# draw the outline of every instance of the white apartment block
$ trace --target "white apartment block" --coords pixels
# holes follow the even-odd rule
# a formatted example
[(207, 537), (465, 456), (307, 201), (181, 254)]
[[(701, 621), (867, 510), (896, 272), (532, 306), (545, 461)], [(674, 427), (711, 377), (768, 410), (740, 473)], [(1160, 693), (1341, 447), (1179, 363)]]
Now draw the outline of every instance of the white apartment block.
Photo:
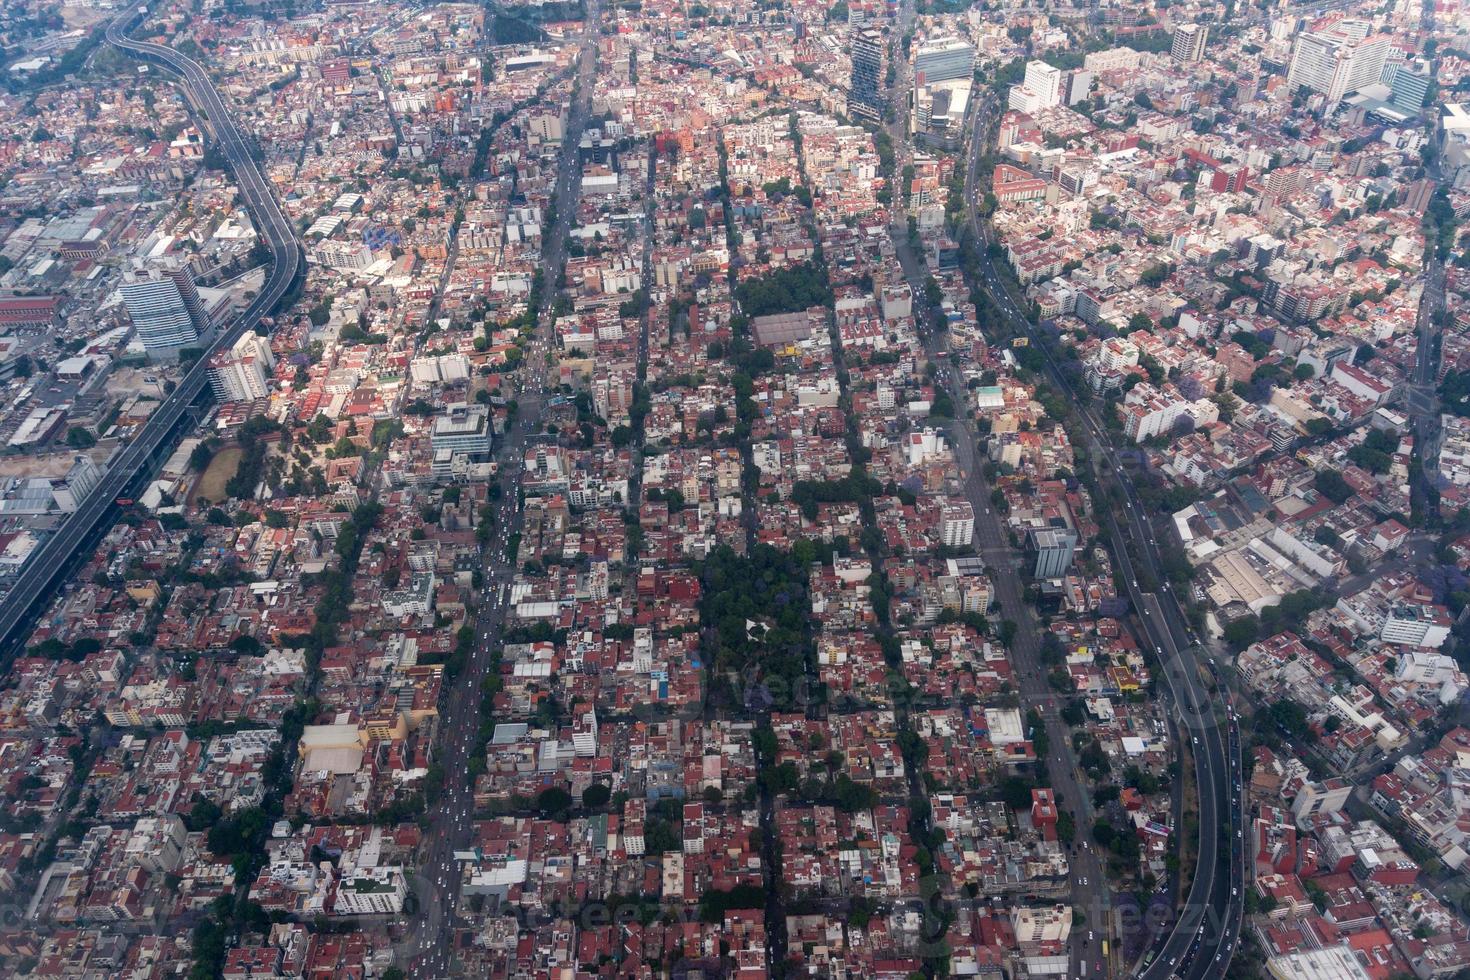
[(1137, 444), (1155, 436), (1171, 432), (1179, 418), (1186, 414), (1191, 404), (1170, 391), (1160, 391), (1147, 383), (1140, 383), (1130, 390), (1122, 407), (1125, 434)]
[(1392, 39), (1386, 35), (1368, 35), (1369, 25), (1359, 21), (1342, 21), (1326, 33), (1307, 32), (1298, 36), (1294, 44), (1287, 80), (1289, 89), (1293, 91), (1302, 86), (1325, 95), (1332, 104), (1367, 86), (1379, 83)]
[(970, 546), (973, 542), (975, 518), (972, 505), (966, 500), (955, 500), (946, 504), (943, 510), (941, 524), (942, 542), (945, 546), (954, 548)]
[(1060, 105), (1062, 94), (1062, 71), (1041, 61), (1031, 61), (1027, 65), (1022, 85), (1011, 87), (1008, 100), (1009, 108), (1029, 114)]
[(1390, 609), (1384, 619), (1379, 636), (1383, 642), (1419, 647), (1439, 648), (1448, 638), (1452, 624), (1448, 617), (1435, 607), (1424, 605), (1401, 605)]
[(411, 379), (417, 383), (446, 383), (465, 380), (470, 377), (470, 366), (468, 358), (463, 354), (456, 353), (433, 357), (422, 357), (414, 358), (410, 365)]
[(255, 400), (269, 397), (269, 374), (274, 362), (266, 339), (252, 332), (242, 335), (229, 350), (219, 352), (210, 359), (209, 374), (212, 390), (217, 400), (224, 403)]
[(1084, 59), (1084, 69), (1094, 74), (1119, 70), (1129, 70), (1137, 68), (1141, 59), (1141, 53), (1129, 47), (1119, 47), (1087, 54)]
[(409, 891), (402, 868), (385, 866), (360, 869), (344, 877), (338, 885), (333, 907), (334, 915), (400, 914)]

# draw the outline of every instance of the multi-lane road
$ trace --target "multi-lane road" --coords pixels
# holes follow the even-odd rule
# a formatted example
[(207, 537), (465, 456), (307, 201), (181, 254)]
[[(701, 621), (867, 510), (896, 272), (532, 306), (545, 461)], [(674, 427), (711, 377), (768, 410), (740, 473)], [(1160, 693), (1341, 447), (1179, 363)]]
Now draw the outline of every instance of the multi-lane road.
[(446, 977), (455, 969), (452, 942), (460, 896), (461, 863), (455, 854), (473, 846), (475, 809), (472, 786), (466, 777), (471, 752), (478, 750), (482, 682), (490, 676), (493, 646), (499, 644), (516, 563), (511, 541), (521, 528), (522, 514), (518, 503), (524, 453), (539, 426), (550, 347), (548, 320), (579, 190), (578, 143), (587, 119), (601, 18), (596, 0), (589, 2), (578, 54), (576, 95), (570, 107), (554, 193), (558, 216), (543, 243), (541, 263), (545, 281), (537, 330), (528, 345), (521, 373), (526, 380), (518, 395), (518, 412), (497, 454), (502, 470), (502, 497), (496, 512), (496, 528), (484, 559), (479, 612), (474, 624), (475, 637), (469, 661), (446, 693), (440, 710), (441, 742), (437, 761), (447, 775), (444, 789), (430, 815), (429, 846), (414, 890), (421, 907), (407, 942), (415, 976)]
[(106, 28), (107, 43), (177, 75), (191, 104), (205, 116), (215, 142), (234, 173), (242, 197), (258, 233), (270, 248), (271, 268), (258, 295), (238, 317), (220, 327), (214, 339), (140, 431), (108, 464), (102, 479), (65, 523), (37, 549), (0, 605), (0, 648), (19, 639), (40, 602), (48, 598), (93, 533), (115, 512), (114, 501), (171, 446), (171, 436), (207, 381), (209, 355), (231, 344), (273, 310), (290, 289), (303, 269), (303, 253), (271, 190), (258, 169), (228, 110), (200, 65), (166, 46), (132, 40), (127, 34), (145, 14), (145, 8), (130, 7)]
[[(969, 420), (958, 417), (951, 428), (958, 465), (964, 475), (963, 492), (975, 512), (975, 545), (993, 573), (996, 605), (1002, 617), (1018, 625), (1009, 653), (1015, 672), (1015, 685), (1024, 705), (1034, 708), (1041, 716), (1048, 749), (1044, 763), (1059, 806), (1073, 815), (1077, 836), (1068, 856), (1071, 904), (1086, 914), (1086, 924), (1072, 932), (1070, 977), (1104, 976), (1103, 942), (1110, 937), (1107, 920), (1111, 902), (1103, 861), (1089, 839), (1094, 809), (1071, 745), (1071, 729), (1060, 717), (1057, 699), (1047, 680), (1039, 642), (1043, 629), (1024, 593), (1018, 551), (1012, 547), (1001, 515), (994, 510), (983, 474), (984, 460), (976, 456), (976, 436)], [(953, 374), (947, 379), (956, 402), (968, 394)]]
[[(985, 92), (978, 100), (967, 169), (966, 200), (980, 258), (981, 285), (1013, 333), (1029, 337), (1045, 357), (1045, 372), (1054, 388), (1073, 402), (1084, 444), (1075, 447), (1080, 462), (1091, 459), (1100, 487), (1116, 487), (1123, 505), (1120, 509), (1100, 506), (1113, 537), (1115, 557), (1130, 599), (1156, 655), (1175, 714), (1180, 751), (1192, 759), (1198, 831), (1188, 893), (1171, 926), (1160, 935), (1138, 975), (1146, 980), (1163, 980), (1175, 976), (1196, 980), (1217, 980), (1225, 974), (1238, 941), (1243, 908), (1243, 822), (1240, 747), (1234, 714), (1214, 701), (1202, 671), (1214, 666), (1201, 651), (1163, 572), (1156, 533), (1132, 483), (1130, 470), (1137, 454), (1122, 455), (1112, 446), (1108, 432), (1091, 409), (1077, 398), (1068, 378), (1058, 367), (1033, 322), (1015, 305), (988, 252), (989, 229), (978, 213), (977, 189), (980, 163), (1001, 110), (993, 93)], [(1161, 583), (1159, 592), (1145, 591), (1149, 583)], [(1142, 587), (1135, 562), (1146, 571)]]
[(1437, 390), (1439, 364), (1440, 316), (1445, 308), (1446, 268), (1437, 248), (1431, 244), (1425, 253), (1425, 277), (1416, 326), (1418, 338), (1415, 367), (1411, 383), (1405, 387), (1404, 402), (1412, 418), (1415, 449), (1420, 458), (1420, 471), (1415, 474), (1411, 486), (1416, 505), (1428, 508), (1434, 506), (1423, 490), (1427, 485), (1434, 485), (1437, 477), (1438, 442), (1441, 428)]
[[(1139, 974), (1148, 980), (1217, 978), (1223, 975), (1238, 938), (1243, 886), (1239, 740), (1232, 715), (1222, 715), (1208, 691), (1191, 631), (1170, 591), (1146, 592), (1139, 586), (1135, 558), (1151, 582), (1164, 582), (1154, 532), (1132, 486), (1126, 461), (1112, 449), (1105, 430), (1086, 405), (1076, 405), (1094, 456), (1099, 479), (1120, 489), (1124, 508), (1106, 513), (1117, 543), (1116, 556), (1131, 598), (1157, 654), (1178, 717), (1181, 747), (1193, 759), (1200, 829), (1187, 901)], [(474, 743), (480, 687), (504, 613), (501, 594), (513, 571), (506, 548), (517, 517), (518, 476), (511, 476), (500, 512), (500, 530), (492, 543), (472, 660), (445, 701), (444, 728), (449, 735), (440, 761), (451, 776), (433, 820), (437, 834), (422, 880), (432, 890), (415, 948), (419, 968), (447, 974), (458, 873), (453, 844), (468, 842), (473, 808), (464, 768)], [(245, 204), (271, 252), (271, 271), (259, 295), (237, 319), (220, 330), (208, 352), (230, 344), (274, 308), (302, 272), (302, 251), (224, 103), (200, 64), (165, 46), (127, 37), (140, 15), (134, 7), (107, 27), (107, 42), (178, 75), (191, 103), (202, 112), (237, 180)], [(112, 510), (114, 500), (157, 455), (207, 380), (206, 356), (197, 361), (135, 439), (110, 464), (100, 484), (59, 531), (41, 547), (0, 607), (0, 637), (11, 639), (90, 535)], [(1009, 296), (984, 250), (987, 229), (973, 208), (979, 158), (998, 109), (990, 98), (981, 98), (968, 171), (972, 221), (981, 244), (983, 285), (1011, 326), (1028, 333), (1035, 330)], [(549, 303), (571, 214), (576, 140), (570, 138), (558, 177), (558, 219), (544, 255)], [(521, 412), (502, 450), (513, 470), (539, 411), (542, 380), (534, 377), (520, 395)], [(579, 133), (584, 121), (599, 17), (589, 8), (582, 44), (579, 94), (566, 132)], [(984, 528), (981, 544), (999, 546), (998, 523), (977, 521)], [(1071, 395), (1068, 379), (1049, 361), (1047, 373), (1060, 392)], [(532, 364), (544, 363), (545, 341), (538, 336), (531, 349)], [(1089, 850), (1073, 860), (1079, 868), (1098, 868)], [(970, 489), (978, 490), (975, 461), (967, 455)], [(1093, 879), (1084, 873), (1077, 883), (1085, 891)]]
[[(1084, 911), (1088, 922), (1074, 933), (1069, 977), (1092, 977), (1103, 975), (1106, 964), (1102, 949), (1110, 934), (1107, 924), (1111, 898), (1101, 857), (1088, 839), (1093, 809), (1070, 742), (1070, 728), (1061, 720), (1041, 656), (1039, 623), (1022, 590), (1020, 575), (1010, 574), (1018, 558), (1001, 515), (992, 511), (989, 487), (982, 476), (983, 461), (975, 457), (976, 431), (963, 412), (949, 428), (963, 480), (961, 489), (975, 513), (975, 544), (988, 565), (1002, 572), (995, 576), (996, 602), (1002, 617), (1019, 625), (1009, 653), (1016, 671), (1016, 686), (1025, 705), (1038, 709), (1047, 738), (1049, 755), (1044, 761), (1060, 807), (1072, 815), (1078, 835), (1069, 855), (1069, 892), (1073, 906)], [(899, 58), (888, 97), (895, 116), (886, 126), (895, 150), (895, 173), (900, 174), (913, 155), (907, 108), (913, 82), (911, 61)], [(899, 260), (915, 300), (925, 295), (925, 270), (908, 245), (906, 213), (903, 206), (908, 188), (896, 192), (891, 232)], [(895, 48), (913, 21), (913, 0), (905, 0), (898, 10), (894, 35)], [(935, 362), (945, 339), (930, 330), (926, 324), (921, 327), (928, 356)], [(950, 369), (945, 376), (956, 404), (965, 404), (968, 393), (957, 373)]]
[(440, 707), (440, 744), (436, 760), (446, 774), (445, 786), (430, 816), (429, 847), (414, 890), (420, 908), (409, 938), (408, 954), (419, 976), (448, 976), (453, 962), (451, 941), (460, 894), (460, 864), (454, 852), (472, 847), (474, 808), (472, 785), (467, 777), (469, 758), (478, 745), (481, 684), (489, 677), (493, 646), (499, 641), (515, 565), (510, 539), (519, 524), (520, 461), (530, 434), (529, 421), (539, 417), (543, 396), (540, 381), (531, 381), (520, 395), (517, 419), (497, 455), (508, 476), (501, 482), (504, 492), (495, 512), (496, 527), (483, 560), (482, 590), (475, 625), (476, 635), (468, 661), (445, 694)]

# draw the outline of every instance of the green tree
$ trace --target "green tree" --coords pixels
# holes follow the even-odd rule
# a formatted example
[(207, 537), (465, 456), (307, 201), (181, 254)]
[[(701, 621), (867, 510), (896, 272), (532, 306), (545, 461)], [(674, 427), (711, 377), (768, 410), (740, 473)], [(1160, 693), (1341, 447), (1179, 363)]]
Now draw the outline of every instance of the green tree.
[(560, 787), (551, 787), (541, 792), (538, 796), (536, 802), (536, 808), (544, 815), (550, 817), (565, 813), (572, 805), (573, 800), (569, 792)]
[(1024, 777), (1012, 775), (1002, 781), (1000, 788), (1001, 799), (1009, 807), (1014, 810), (1029, 810), (1032, 804), (1032, 794), (1033, 784)]
[(1075, 822), (1070, 810), (1061, 810), (1058, 814), (1056, 828), (1057, 837), (1064, 844), (1070, 845), (1075, 840)]
[(214, 453), (208, 441), (200, 441), (190, 453), (189, 464), (195, 471), (202, 471), (206, 469), (213, 457)]
[(777, 269), (764, 277), (743, 280), (735, 287), (735, 297), (744, 315), (754, 317), (777, 313), (799, 312), (815, 306), (826, 306), (832, 302), (833, 296), (823, 267), (811, 262)]
[(1247, 615), (1234, 620), (1225, 626), (1223, 632), (1224, 639), (1234, 650), (1241, 650), (1255, 642), (1259, 635), (1260, 629), (1259, 619), (1252, 615)]
[(1336, 504), (1341, 504), (1354, 496), (1355, 492), (1349, 483), (1335, 470), (1322, 470), (1317, 473), (1314, 479), (1314, 488)]

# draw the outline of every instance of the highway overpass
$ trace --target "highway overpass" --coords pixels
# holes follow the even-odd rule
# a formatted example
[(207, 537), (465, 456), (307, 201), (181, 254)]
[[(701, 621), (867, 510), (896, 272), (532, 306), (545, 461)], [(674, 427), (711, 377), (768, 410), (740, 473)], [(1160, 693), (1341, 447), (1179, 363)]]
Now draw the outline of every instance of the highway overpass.
[(244, 203), (271, 256), (271, 267), (260, 293), (239, 316), (221, 326), (202, 356), (191, 366), (135, 438), (113, 456), (100, 482), (62, 526), (38, 547), (0, 604), (0, 646), (8, 649), (21, 639), (40, 603), (49, 602), (78, 553), (98, 529), (115, 516), (115, 500), (142, 474), (150, 471), (175, 445), (172, 437), (189, 408), (206, 388), (208, 356), (230, 345), (275, 309), (305, 270), (302, 249), (229, 113), (203, 68), (193, 60), (163, 45), (132, 40), (127, 34), (146, 16), (146, 8), (131, 7), (107, 26), (106, 42), (177, 76), (191, 105), (199, 112), (235, 176)]
[[(1198, 799), (1198, 842), (1188, 892), (1176, 918), (1155, 943), (1147, 966), (1136, 973), (1143, 980), (1221, 980), (1238, 943), (1244, 899), (1242, 780), (1240, 746), (1234, 718), (1213, 697), (1201, 675), (1199, 647), (1163, 572), (1154, 530), (1132, 484), (1130, 469), (1137, 451), (1119, 452), (1095, 413), (1075, 395), (1070, 380), (1051, 356), (1047, 340), (1012, 299), (989, 251), (989, 229), (978, 213), (977, 182), (980, 160), (1002, 110), (993, 92), (976, 99), (966, 183), (967, 213), (976, 237), (981, 284), (1013, 332), (1029, 337), (1043, 355), (1048, 381), (1074, 405), (1086, 444), (1078, 446), (1079, 460), (1090, 457), (1100, 487), (1117, 486), (1124, 506), (1116, 509), (1103, 499), (1095, 502), (1112, 533), (1115, 559), (1126, 583), (1126, 590), (1156, 656), (1174, 711), (1181, 752), (1192, 759)], [(1146, 572), (1141, 586), (1134, 558)], [(1150, 583), (1164, 583), (1159, 591), (1149, 591)]]

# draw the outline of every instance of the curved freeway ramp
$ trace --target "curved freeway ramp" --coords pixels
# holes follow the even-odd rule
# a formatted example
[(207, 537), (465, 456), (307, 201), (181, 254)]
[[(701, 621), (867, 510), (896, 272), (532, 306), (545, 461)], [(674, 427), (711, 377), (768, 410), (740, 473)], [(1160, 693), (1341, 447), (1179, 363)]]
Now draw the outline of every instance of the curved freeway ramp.
[[(1243, 791), (1239, 735), (1234, 717), (1223, 723), (1200, 675), (1191, 632), (1168, 585), (1162, 594), (1141, 589), (1127, 543), (1132, 542), (1140, 564), (1155, 582), (1166, 582), (1156, 542), (1140, 498), (1133, 487), (1125, 459), (1113, 447), (1105, 429), (1089, 407), (1078, 400), (1069, 380), (1054, 360), (1042, 335), (1010, 298), (987, 248), (980, 248), (982, 286), (992, 297), (1003, 318), (1032, 339), (1044, 356), (1047, 378), (1072, 402), (1098, 455), (1099, 480), (1110, 476), (1124, 493), (1123, 507), (1106, 515), (1114, 534), (1114, 556), (1129, 586), (1126, 590), (1160, 661), (1181, 739), (1187, 740), (1197, 786), (1199, 839), (1192, 878), (1181, 908), (1152, 946), (1151, 957), (1129, 974), (1143, 980), (1223, 980), (1238, 943), (1243, 915), (1243, 815), (1240, 802)], [(973, 190), (981, 156), (1000, 109), (990, 99), (980, 99), (971, 136), (968, 184)], [(968, 199), (969, 219), (981, 245), (990, 241), (973, 192)]]
[(113, 457), (99, 483), (66, 522), (33, 553), (11, 591), (0, 602), (0, 641), (7, 645), (15, 641), (39, 601), (48, 598), (75, 556), (113, 509), (115, 499), (170, 446), (169, 436), (206, 385), (209, 356), (231, 345), (277, 306), (304, 269), (304, 257), (299, 243), (214, 86), (199, 63), (163, 45), (132, 40), (127, 33), (146, 13), (146, 8), (134, 6), (114, 20), (106, 29), (106, 40), (114, 46), (178, 76), (193, 107), (202, 112), (232, 170), (256, 229), (270, 248), (271, 267), (260, 293), (238, 317), (220, 327), (215, 337), (134, 440)]

